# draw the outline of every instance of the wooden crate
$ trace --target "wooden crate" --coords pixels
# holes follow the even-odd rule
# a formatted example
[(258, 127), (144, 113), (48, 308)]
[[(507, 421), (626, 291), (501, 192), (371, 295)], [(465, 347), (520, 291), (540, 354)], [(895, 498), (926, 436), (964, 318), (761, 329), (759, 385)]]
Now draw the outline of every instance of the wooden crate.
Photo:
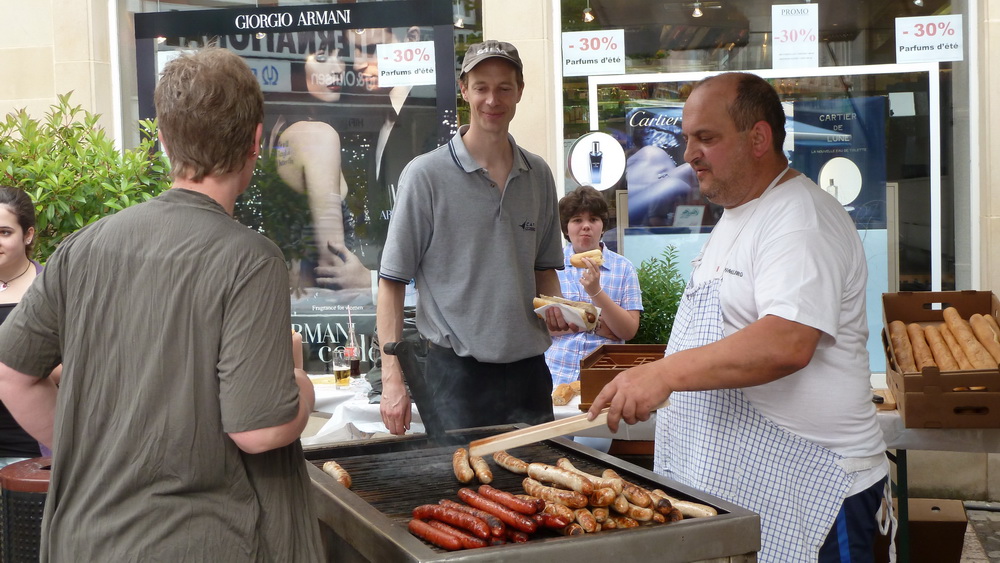
[(580, 373), (581, 391), (581, 410), (588, 410), (593, 401), (607, 383), (611, 381), (617, 374), (631, 367), (655, 361), (663, 357), (666, 345), (660, 344), (607, 344), (601, 346), (582, 360)]

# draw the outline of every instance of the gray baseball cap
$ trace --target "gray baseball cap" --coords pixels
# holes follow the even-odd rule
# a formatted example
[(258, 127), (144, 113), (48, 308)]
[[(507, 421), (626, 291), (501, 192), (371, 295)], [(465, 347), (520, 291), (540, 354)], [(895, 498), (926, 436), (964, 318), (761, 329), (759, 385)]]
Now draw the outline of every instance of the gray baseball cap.
[(516, 66), (518, 70), (523, 70), (523, 66), (518, 54), (517, 50), (511, 43), (493, 40), (488, 40), (484, 42), (471, 45), (466, 52), (461, 69), (461, 73), (466, 73), (473, 69), (476, 65), (485, 60), (491, 58), (501, 58), (511, 63)]

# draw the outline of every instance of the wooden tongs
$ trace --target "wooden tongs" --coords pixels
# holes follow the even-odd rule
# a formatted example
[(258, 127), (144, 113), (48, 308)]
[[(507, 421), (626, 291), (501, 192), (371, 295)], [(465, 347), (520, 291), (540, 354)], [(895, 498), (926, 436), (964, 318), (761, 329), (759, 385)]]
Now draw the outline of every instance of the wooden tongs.
[[(605, 407), (593, 420), (587, 420), (588, 413), (572, 416), (567, 418), (515, 430), (489, 437), (472, 441), (469, 446), (469, 456), (484, 456), (500, 451), (537, 442), (559, 436), (571, 434), (606, 424), (609, 408)], [(663, 408), (670, 403), (666, 400), (652, 410)]]

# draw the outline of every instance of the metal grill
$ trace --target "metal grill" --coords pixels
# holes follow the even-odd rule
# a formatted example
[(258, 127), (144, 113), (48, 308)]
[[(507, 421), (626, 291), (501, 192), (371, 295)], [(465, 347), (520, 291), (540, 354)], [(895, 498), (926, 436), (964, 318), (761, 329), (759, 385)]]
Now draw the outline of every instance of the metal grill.
[[(625, 530), (612, 530), (565, 538), (550, 530), (539, 531), (530, 542), (447, 553), (411, 535), (406, 528), (413, 508), (421, 504), (435, 504), (443, 498), (458, 501), (457, 490), (463, 486), (453, 476), (451, 461), (457, 444), (467, 445), (469, 441), (514, 429), (522, 425), (451, 431), (444, 439), (432, 442), (422, 435), (306, 449), (319, 514), (330, 549), (331, 561), (538, 561), (557, 560), (619, 562), (634, 561), (753, 561), (760, 542), (759, 517), (746, 510), (675, 483), (642, 468), (560, 438), (518, 448), (509, 452), (525, 461), (555, 464), (558, 458), (565, 457), (582, 470), (598, 475), (606, 468), (612, 468), (628, 480), (649, 488), (660, 488), (677, 497), (714, 506), (720, 516), (703, 519), (692, 519), (670, 524), (653, 524)], [(494, 476), (493, 486), (515, 493), (523, 492), (521, 484), (523, 477), (506, 471), (490, 461)], [(333, 458), (352, 476), (352, 489), (346, 490), (321, 470), (322, 463)]]

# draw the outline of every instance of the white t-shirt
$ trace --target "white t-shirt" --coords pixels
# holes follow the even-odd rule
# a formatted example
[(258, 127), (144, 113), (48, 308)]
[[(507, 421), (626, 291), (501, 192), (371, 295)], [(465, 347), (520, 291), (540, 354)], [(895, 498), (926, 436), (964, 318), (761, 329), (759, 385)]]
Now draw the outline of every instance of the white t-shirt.
[[(769, 314), (817, 328), (824, 333), (809, 365), (797, 372), (770, 383), (742, 389), (759, 412), (782, 427), (846, 457), (868, 457), (882, 453), (886, 448), (871, 399), (869, 360), (866, 347), (868, 335), (865, 300), (867, 274), (866, 257), (854, 223), (838, 202), (802, 174), (767, 190), (760, 198), (724, 212), (701, 256), (701, 265), (694, 272), (694, 283), (704, 282), (722, 270), (721, 297), (726, 337)], [(851, 493), (865, 489), (886, 474), (884, 470), (872, 470), (857, 478)]]

